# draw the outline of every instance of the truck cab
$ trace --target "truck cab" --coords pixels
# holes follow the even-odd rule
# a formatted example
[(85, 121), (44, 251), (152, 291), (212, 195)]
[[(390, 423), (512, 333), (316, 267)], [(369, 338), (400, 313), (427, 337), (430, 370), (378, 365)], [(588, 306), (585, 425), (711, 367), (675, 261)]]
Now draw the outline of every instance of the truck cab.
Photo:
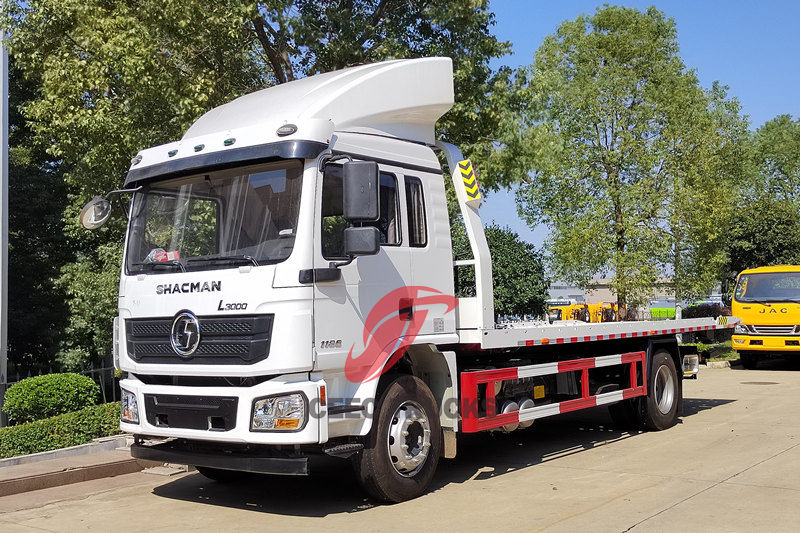
[(744, 270), (739, 274), (732, 299), (732, 315), (742, 320), (736, 327), (732, 339), (732, 348), (739, 352), (741, 361), (746, 368), (755, 368), (759, 360), (777, 354), (800, 353), (800, 265), (779, 265)]
[(451, 246), (442, 170), (434, 150), (433, 124), (453, 103), (451, 61), (445, 57), (362, 66), (304, 79), (244, 96), (205, 114), (176, 142), (140, 151), (133, 160), (124, 187), (133, 192), (120, 286), (116, 339), (119, 368), (128, 374), (121, 384), (127, 416), (123, 415), (122, 429), (138, 435), (231, 443), (283, 445), (320, 444), (339, 436), (365, 435), (372, 421), (361, 402), (373, 398), (387, 343), (406, 338), (418, 345), (457, 343), (454, 307), (441, 297), (454, 298), (453, 274)]

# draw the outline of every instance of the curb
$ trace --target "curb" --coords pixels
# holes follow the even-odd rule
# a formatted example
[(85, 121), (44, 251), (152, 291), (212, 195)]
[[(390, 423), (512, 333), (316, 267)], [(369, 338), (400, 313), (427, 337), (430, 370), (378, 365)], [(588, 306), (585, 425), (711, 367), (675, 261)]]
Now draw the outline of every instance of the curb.
[(137, 472), (150, 467), (161, 466), (161, 463), (150, 461), (129, 458), (114, 461), (51, 472), (0, 481), (0, 497), (32, 491), (102, 478)]
[(706, 363), (708, 368), (728, 368), (740, 366), (740, 360), (736, 360), (716, 361), (710, 361)]
[(86, 444), (31, 454), (8, 458), (4, 459), (0, 459), (0, 468), (33, 463), (41, 461), (73, 457), (104, 451), (110, 451), (128, 446), (128, 439), (131, 437), (127, 434), (122, 434), (109, 437), (103, 437), (95, 439), (91, 442)]

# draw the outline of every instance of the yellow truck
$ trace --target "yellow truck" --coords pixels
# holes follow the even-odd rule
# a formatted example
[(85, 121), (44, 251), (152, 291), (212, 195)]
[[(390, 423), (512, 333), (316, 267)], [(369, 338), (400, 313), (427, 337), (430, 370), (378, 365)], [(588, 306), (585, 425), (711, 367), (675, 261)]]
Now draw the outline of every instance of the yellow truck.
[(732, 339), (732, 346), (739, 354), (742, 363), (745, 368), (755, 368), (760, 359), (777, 354), (796, 352), (800, 355), (800, 265), (781, 265), (743, 270), (738, 277), (732, 300), (732, 315), (741, 319), (741, 323), (736, 325)]

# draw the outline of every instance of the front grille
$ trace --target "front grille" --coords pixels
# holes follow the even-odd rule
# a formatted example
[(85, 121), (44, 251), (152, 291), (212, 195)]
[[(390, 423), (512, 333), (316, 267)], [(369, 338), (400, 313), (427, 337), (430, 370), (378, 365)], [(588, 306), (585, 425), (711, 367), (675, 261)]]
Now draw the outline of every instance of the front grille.
[(218, 397), (152, 394), (144, 394), (144, 405), (146, 417), (149, 424), (159, 427), (219, 431), (228, 431), (235, 428), (238, 399), (234, 397)]
[(198, 317), (200, 328), (200, 339), (197, 349), (191, 356), (181, 357), (173, 350), (170, 339), (173, 317), (138, 319), (129, 319), (125, 321), (128, 353), (134, 360), (144, 363), (201, 364), (253, 364), (266, 358), (269, 353), (273, 320), (273, 314), (224, 317)]
[(763, 325), (758, 326), (751, 326), (752, 330), (757, 334), (768, 335), (790, 335), (794, 333), (795, 329), (795, 325), (768, 326)]

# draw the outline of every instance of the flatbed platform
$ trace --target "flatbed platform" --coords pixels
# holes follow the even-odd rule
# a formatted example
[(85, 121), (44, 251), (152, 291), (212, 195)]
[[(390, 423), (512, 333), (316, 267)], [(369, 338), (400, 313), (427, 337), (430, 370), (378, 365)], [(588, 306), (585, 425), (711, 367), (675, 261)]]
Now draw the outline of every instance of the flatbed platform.
[(482, 350), (497, 349), (517, 347), (562, 344), (666, 335), (721, 329), (733, 328), (739, 320), (733, 317), (720, 316), (715, 318), (674, 319), (670, 320), (593, 323), (582, 323), (576, 324), (572, 321), (565, 325), (561, 325), (557, 322), (551, 323), (522, 323), (518, 326), (504, 328), (459, 330), (460, 343), (465, 344), (479, 344)]

